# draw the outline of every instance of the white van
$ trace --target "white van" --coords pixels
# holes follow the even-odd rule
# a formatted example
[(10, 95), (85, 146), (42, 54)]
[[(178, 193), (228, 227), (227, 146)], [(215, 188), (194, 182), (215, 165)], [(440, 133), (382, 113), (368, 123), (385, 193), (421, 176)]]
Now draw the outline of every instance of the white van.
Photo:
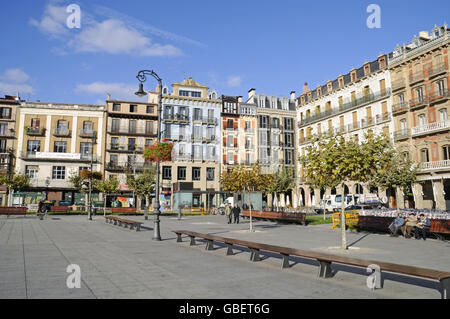
[(219, 206), (219, 210), (220, 214), (224, 214), (224, 210), (227, 203), (230, 203), (231, 207), (235, 206), (234, 205), (234, 199), (233, 197), (229, 197), (227, 198), (226, 198), (224, 202)]

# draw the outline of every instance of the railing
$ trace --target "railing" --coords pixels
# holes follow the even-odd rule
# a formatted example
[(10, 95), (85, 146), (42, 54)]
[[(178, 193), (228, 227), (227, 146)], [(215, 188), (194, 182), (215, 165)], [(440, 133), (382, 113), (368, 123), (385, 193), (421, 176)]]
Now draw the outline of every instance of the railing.
[(108, 132), (114, 134), (124, 134), (131, 135), (135, 134), (142, 135), (146, 135), (150, 136), (158, 134), (152, 130), (147, 129), (146, 127), (139, 127), (135, 128), (127, 127), (111, 127)]
[(239, 130), (236, 128), (232, 128), (234, 127), (230, 128), (228, 128), (227, 126), (226, 131), (231, 131), (231, 132)]
[(412, 99), (409, 103), (409, 107), (412, 109), (410, 110), (427, 105), (428, 101), (429, 100), (425, 97), (421, 97), (420, 98)]
[(78, 134), (81, 137), (86, 137), (91, 138), (96, 136), (97, 134), (97, 132), (90, 129), (79, 129)]
[(440, 63), (436, 65), (435, 65), (431, 68), (428, 69), (429, 73), (429, 77), (431, 77), (447, 71), (447, 68), (445, 63)]
[(65, 137), (70, 136), (70, 132), (71, 133), (69, 129), (67, 128), (54, 128), (53, 131), (53, 135), (56, 136), (60, 136)]
[(250, 134), (254, 134), (255, 130), (252, 128), (246, 128), (245, 131), (245, 133)]
[(190, 160), (192, 156), (190, 155), (192, 154), (187, 153), (183, 153), (181, 154), (177, 154), (173, 155), (173, 159), (176, 160)]
[(193, 122), (199, 122), (204, 123), (217, 125), (218, 123), (217, 119), (216, 118), (206, 117), (194, 117), (193, 120)]
[(176, 136), (169, 134), (164, 134), (163, 137), (163, 139), (178, 141), (185, 141), (189, 138), (185, 135), (180, 135)]
[(137, 152), (143, 152), (144, 148), (145, 147), (139, 146), (138, 146), (135, 144), (124, 144), (126, 145), (120, 144), (109, 144), (107, 148), (107, 150), (112, 151), (117, 151), (132, 152), (136, 151)]
[(402, 80), (393, 81), (391, 86), (393, 91), (403, 88), (406, 86), (406, 83), (404, 79), (400, 79)]
[(134, 163), (126, 162), (108, 162), (106, 165), (105, 169), (108, 170), (119, 170), (119, 171), (123, 170), (134, 171), (132, 170), (141, 171), (150, 167), (150, 164), (139, 162)]
[(388, 89), (386, 90), (375, 93), (364, 94), (354, 98), (350, 99), (346, 99), (346, 102), (339, 106), (339, 108), (332, 109), (313, 116), (308, 117), (298, 124), (301, 126), (309, 123), (329, 116), (334, 115), (353, 108), (360, 106), (364, 104), (369, 103), (389, 95), (391, 91)]
[(12, 129), (5, 129), (0, 131), (0, 137), (15, 137), (15, 131)]
[(27, 135), (37, 136), (41, 136), (45, 134), (46, 129), (45, 128), (37, 127), (29, 127), (25, 129), (27, 130), (26, 131)]
[(446, 120), (446, 121), (430, 123), (422, 126), (413, 127), (412, 130), (412, 136), (430, 133), (435, 131), (439, 131), (443, 130), (450, 129), (450, 120)]
[(429, 95), (429, 100), (430, 104), (435, 103), (439, 101), (444, 99), (448, 99), (450, 95), (450, 90), (443, 90), (440, 92), (433, 93)]
[(420, 81), (424, 80), (425, 76), (423, 71), (418, 71), (420, 72), (413, 73), (413, 74), (409, 76), (409, 83), (410, 85)]
[(407, 103), (404, 101), (393, 105), (392, 108), (392, 113), (395, 114), (403, 112), (408, 110), (408, 103)]
[(409, 138), (411, 134), (409, 129), (404, 129), (394, 132), (394, 141), (396, 141)]
[(97, 162), (99, 159), (96, 154), (90, 155), (92, 154), (76, 153), (67, 153), (51, 152), (29, 151), (20, 152), (20, 158), (39, 160), (49, 160), (72, 161), (90, 161), (92, 157), (92, 161)]
[(450, 160), (442, 160), (440, 161), (419, 163), (419, 169), (424, 170), (445, 169), (450, 169)]
[(173, 121), (188, 122), (189, 120), (189, 116), (182, 114), (164, 114), (163, 117), (163, 121)]
[(245, 149), (249, 150), (254, 148), (254, 145), (252, 144), (245, 144)]
[(4, 120), (8, 120), (12, 119), (12, 118), (11, 114), (4, 114), (0, 113), (0, 119)]

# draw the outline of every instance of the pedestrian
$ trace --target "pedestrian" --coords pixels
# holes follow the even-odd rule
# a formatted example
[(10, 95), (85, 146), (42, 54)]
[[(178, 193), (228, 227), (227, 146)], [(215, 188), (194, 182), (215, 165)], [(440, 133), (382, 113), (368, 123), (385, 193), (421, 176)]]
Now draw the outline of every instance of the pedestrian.
[(245, 202), (242, 206), (243, 211), (244, 210), (247, 210), (248, 208), (248, 206)]
[(228, 220), (228, 224), (231, 224), (232, 218), (232, 211), (230, 203), (227, 203), (225, 207), (225, 215), (226, 215)]
[(38, 213), (42, 213), (43, 206), (43, 202), (41, 199), (38, 204)]
[(423, 233), (422, 234), (423, 240), (426, 240), (426, 232), (429, 231), (431, 224), (430, 220), (423, 214), (420, 214), (420, 217), (415, 229), (415, 239), (420, 239), (419, 236), (420, 238), (419, 232)]
[(397, 216), (393, 222), (389, 225), (389, 229), (391, 232), (391, 237), (396, 237), (398, 236), (397, 233), (399, 229), (403, 226), (405, 221), (403, 217), (399, 214), (397, 214)]
[(412, 230), (416, 227), (417, 223), (417, 218), (414, 213), (410, 213), (408, 218), (407, 218), (403, 227), (401, 228), (404, 236), (406, 238), (411, 238), (411, 234)]
[(239, 219), (240, 209), (237, 203), (234, 205), (234, 209), (233, 207), (232, 212), (234, 216), (234, 223), (239, 224)]

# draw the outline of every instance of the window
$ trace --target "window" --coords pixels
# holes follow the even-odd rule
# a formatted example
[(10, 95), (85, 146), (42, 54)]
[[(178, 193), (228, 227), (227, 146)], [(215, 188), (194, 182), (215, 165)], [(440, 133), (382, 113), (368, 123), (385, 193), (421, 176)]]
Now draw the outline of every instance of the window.
[(172, 176), (172, 170), (171, 166), (163, 166), (162, 171), (162, 179), (167, 180), (171, 180)]
[(7, 135), (8, 127), (8, 123), (0, 123), (0, 136), (5, 136)]
[(130, 105), (130, 113), (136, 113), (137, 111), (137, 105)]
[(5, 119), (11, 119), (11, 108), (0, 108), (0, 118)]
[(83, 124), (83, 131), (88, 132), (92, 132), (93, 130), (93, 123), (90, 121), (84, 121)]
[(54, 144), (54, 152), (59, 153), (66, 153), (67, 151), (67, 142), (65, 141), (55, 141)]
[(146, 112), (147, 114), (151, 114), (154, 113), (154, 107), (152, 106), (147, 106), (146, 108)]
[(114, 103), (113, 106), (113, 111), (121, 112), (120, 111), (120, 104), (116, 103)]
[(280, 128), (280, 122), (278, 118), (272, 118), (272, 128), (273, 128), (277, 129)]
[(178, 180), (186, 180), (186, 167), (178, 167)]
[(152, 145), (152, 139), (146, 139), (145, 142), (145, 147), (148, 147)]
[(136, 120), (129, 120), (129, 133), (136, 133)]
[(419, 124), (419, 126), (423, 126), (427, 124), (426, 117), (424, 114), (422, 114), (418, 116)]
[(197, 138), (201, 138), (202, 136), (202, 129), (201, 131), (202, 127), (200, 126), (194, 126), (193, 129), (194, 137)]
[(214, 119), (215, 118), (214, 115), (214, 109), (209, 109), (208, 112), (208, 120), (210, 121)]
[(120, 124), (120, 120), (118, 119), (112, 119), (112, 131), (115, 132), (119, 131)]
[(398, 94), (396, 97), (397, 103), (402, 105), (403, 103), (404, 105), (404, 93), (400, 93), (402, 94)]
[(110, 160), (111, 164), (117, 164), (118, 162), (118, 155), (114, 154), (110, 155)]
[(200, 181), (201, 169), (198, 167), (193, 167), (192, 170), (192, 179), (195, 181)]
[(40, 119), (36, 118), (32, 118), (34, 119), (31, 119), (31, 128), (40, 128)]
[(34, 179), (38, 178), (38, 173), (39, 167), (37, 166), (32, 165), (28, 165), (27, 164), (25, 173), (27, 177), (31, 179)]
[(443, 122), (448, 120), (448, 114), (447, 109), (441, 109), (439, 112), (440, 122)]
[(128, 149), (129, 151), (133, 151), (136, 150), (136, 139), (134, 138), (128, 138)]
[(114, 150), (118, 150), (119, 146), (119, 138), (117, 137), (112, 137), (111, 140), (111, 149)]
[(429, 161), (429, 156), (428, 149), (422, 149), (420, 152), (420, 158), (422, 163), (430, 162)]
[(417, 101), (422, 102), (423, 100), (423, 88), (421, 87), (419, 87), (414, 90), (415, 93), (415, 97)]
[(444, 95), (445, 89), (445, 87), (444, 80), (440, 80), (440, 81), (435, 82), (436, 86), (436, 90), (439, 97), (440, 96)]
[(213, 181), (215, 177), (214, 178), (215, 169), (213, 168), (207, 168), (206, 175), (207, 173), (206, 179), (209, 181)]
[(195, 108), (194, 111), (194, 119), (195, 121), (203, 119), (202, 118), (202, 110), (198, 108)]
[(234, 128), (233, 123), (234, 122), (233, 119), (227, 119), (227, 129), (232, 129)]
[(187, 96), (185, 97), (189, 96), (189, 92), (184, 90), (180, 90), (179, 93), (180, 96)]
[(233, 147), (234, 145), (234, 139), (232, 135), (228, 135), (227, 138), (227, 147)]
[(53, 166), (52, 169), (52, 179), (60, 180), (64, 180), (65, 178), (66, 169), (65, 166)]
[(81, 158), (84, 159), (89, 159), (91, 158), (92, 150), (92, 143), (90, 142), (84, 142), (80, 143), (80, 148)]
[(400, 129), (403, 131), (407, 129), (407, 121), (406, 119), (402, 119), (401, 121), (400, 119)]
[(27, 152), (30, 153), (40, 152), (40, 141), (38, 140), (29, 140), (27, 143)]
[(450, 160), (450, 145), (446, 145), (442, 147), (443, 153), (443, 160)]
[(201, 96), (201, 92), (192, 92), (191, 91), (192, 97), (196, 97), (200, 98)]

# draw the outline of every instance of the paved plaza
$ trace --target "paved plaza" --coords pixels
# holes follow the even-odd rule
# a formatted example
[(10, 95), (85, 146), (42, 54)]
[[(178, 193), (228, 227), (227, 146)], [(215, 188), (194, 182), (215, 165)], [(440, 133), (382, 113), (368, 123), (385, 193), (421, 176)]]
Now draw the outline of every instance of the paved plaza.
[[(317, 261), (291, 257), (292, 268), (282, 270), (280, 256), (273, 254), (264, 254), (261, 262), (249, 262), (249, 252), (244, 249), (235, 249), (235, 256), (225, 256), (226, 248), (218, 244), (214, 251), (205, 251), (205, 245), (199, 240), (197, 246), (189, 246), (188, 238), (177, 244), (175, 234), (170, 230), (183, 229), (258, 242), (391, 262), (448, 271), (450, 267), (449, 243), (431, 239), (426, 241), (391, 237), (385, 234), (357, 233), (348, 233), (349, 250), (344, 252), (336, 248), (340, 245), (340, 230), (331, 230), (329, 225), (307, 226), (258, 221), (254, 223), (255, 233), (248, 232), (249, 220), (241, 220), (240, 224), (227, 225), (224, 216), (190, 216), (178, 221), (176, 217), (161, 217), (161, 242), (153, 241), (153, 221), (139, 216), (129, 216), (134, 220), (145, 222), (139, 232), (105, 223), (103, 217), (97, 215), (92, 222), (83, 216), (47, 216), (42, 222), (35, 217), (6, 219), (3, 215), (0, 219), (0, 298), (178, 298), (185, 299), (208, 298), (258, 299), (263, 298), (344, 298), (348, 299), (387, 298), (410, 298), (439, 299), (439, 282), (384, 272), (384, 288), (373, 291), (366, 286), (367, 275), (365, 269), (333, 265), (337, 273), (332, 279), (317, 279)], [(69, 275), (66, 271), (69, 264), (78, 264), (81, 270), (81, 288), (68, 289), (66, 282)]]

